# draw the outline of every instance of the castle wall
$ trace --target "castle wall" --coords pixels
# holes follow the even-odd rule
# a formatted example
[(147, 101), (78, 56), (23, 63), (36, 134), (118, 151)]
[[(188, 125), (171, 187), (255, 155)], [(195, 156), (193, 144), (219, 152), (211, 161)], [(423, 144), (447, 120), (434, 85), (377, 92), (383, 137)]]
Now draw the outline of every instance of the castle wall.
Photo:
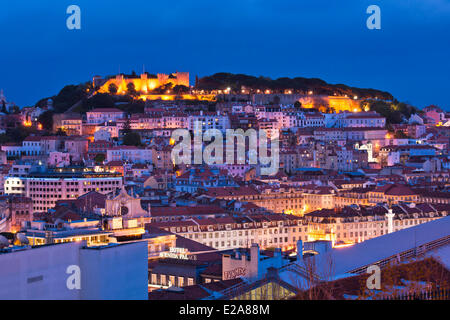
[(189, 87), (189, 72), (178, 72), (174, 74), (175, 78), (169, 78), (169, 76), (165, 74), (158, 74), (156, 78), (152, 78), (148, 79), (146, 74), (142, 74), (140, 78), (134, 79), (128, 79), (123, 77), (123, 75), (119, 75), (112, 79), (109, 79), (106, 83), (101, 86), (98, 92), (103, 93), (109, 93), (109, 85), (114, 84), (118, 87), (117, 94), (125, 94), (128, 89), (127, 87), (129, 83), (133, 83), (136, 91), (139, 93), (145, 94), (149, 91), (171, 82), (174, 86), (179, 85), (183, 85)]

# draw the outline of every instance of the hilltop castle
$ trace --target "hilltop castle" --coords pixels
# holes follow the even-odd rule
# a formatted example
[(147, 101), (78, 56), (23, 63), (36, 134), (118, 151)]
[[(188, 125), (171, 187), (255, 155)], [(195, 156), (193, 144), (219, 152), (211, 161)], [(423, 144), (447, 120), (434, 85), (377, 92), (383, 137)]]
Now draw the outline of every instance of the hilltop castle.
[(125, 76), (122, 74), (116, 75), (116, 78), (104, 79), (96, 75), (93, 79), (93, 84), (94, 88), (99, 88), (97, 92), (103, 93), (107, 93), (111, 84), (115, 84), (117, 87), (117, 94), (123, 94), (127, 92), (127, 87), (129, 83), (133, 83), (136, 91), (142, 94), (146, 94), (150, 91), (163, 85), (170, 83), (174, 86), (181, 85), (189, 87), (189, 72), (177, 72), (169, 75), (163, 74), (152, 75), (146, 72), (138, 76)]

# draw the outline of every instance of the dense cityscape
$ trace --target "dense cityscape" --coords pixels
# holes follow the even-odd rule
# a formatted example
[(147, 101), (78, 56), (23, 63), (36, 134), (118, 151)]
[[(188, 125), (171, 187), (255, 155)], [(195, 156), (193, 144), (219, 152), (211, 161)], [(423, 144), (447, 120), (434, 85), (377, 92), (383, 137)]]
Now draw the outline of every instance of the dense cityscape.
[[(145, 71), (141, 74), (120, 74), (108, 77), (94, 76), (93, 80), (77, 86), (65, 86), (57, 96), (42, 99), (33, 107), (18, 107), (1, 93), (0, 136), (1, 145), (0, 250), (0, 298), (7, 299), (279, 300), (284, 299), (394, 299), (413, 294), (448, 296), (450, 256), (450, 157), (450, 114), (434, 104), (420, 110), (381, 91), (327, 85), (324, 81), (311, 83), (307, 79), (263, 80), (242, 75), (220, 74), (196, 79), (192, 86), (187, 72), (153, 75)], [(369, 286), (370, 267), (382, 269), (382, 287)]]
[(275, 319), (301, 317), (309, 311), (322, 318), (379, 315), (395, 310), (404, 317), (433, 312), (450, 298), (450, 148), (449, 59), (450, 1), (268, 0), (89, 1), (5, 1), (0, 8), (1, 49), (0, 54), (0, 303), (17, 317), (92, 317), (97, 316), (156, 317), (181, 320), (220, 319)]

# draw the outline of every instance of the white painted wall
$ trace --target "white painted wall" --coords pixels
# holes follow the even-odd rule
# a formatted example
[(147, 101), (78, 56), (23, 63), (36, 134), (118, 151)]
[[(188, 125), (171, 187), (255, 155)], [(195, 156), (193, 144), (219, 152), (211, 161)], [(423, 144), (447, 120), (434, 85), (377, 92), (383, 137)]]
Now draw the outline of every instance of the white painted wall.
[(147, 242), (135, 242), (99, 249), (85, 249), (81, 250), (80, 259), (82, 270), (89, 270), (82, 275), (82, 289), (81, 299), (85, 300), (90, 299), (100, 299), (104, 300), (115, 299), (125, 300), (127, 299), (148, 300), (148, 251)]
[(79, 265), (79, 254), (82, 243), (69, 243), (58, 245), (44, 246), (36, 248), (9, 253), (0, 253), (0, 299), (4, 300), (11, 299), (39, 300), (56, 299), (71, 300), (80, 298), (80, 290), (67, 290), (66, 281), (69, 275), (65, 272), (69, 265)]
[[(148, 251), (146, 242), (140, 242), (96, 248), (85, 248), (83, 242), (74, 242), (70, 243), (50, 245), (8, 253), (0, 253), (0, 300), (12, 299), (45, 300), (50, 299), (61, 300), (94, 299), (104, 300), (111, 299), (148, 299)], [(76, 265), (80, 267), (81, 275), (81, 288), (70, 290), (67, 286), (67, 280), (71, 275), (66, 273), (67, 267), (71, 265)]]

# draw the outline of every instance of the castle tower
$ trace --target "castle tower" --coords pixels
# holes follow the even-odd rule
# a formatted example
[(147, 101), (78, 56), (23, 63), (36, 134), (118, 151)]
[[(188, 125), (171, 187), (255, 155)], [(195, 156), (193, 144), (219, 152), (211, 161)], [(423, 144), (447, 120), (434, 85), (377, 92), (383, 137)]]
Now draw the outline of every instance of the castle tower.
[(116, 81), (117, 83), (121, 83), (124, 79), (124, 78), (123, 74), (120, 74), (116, 75)]
[(158, 73), (157, 76), (158, 82), (158, 86), (159, 86), (163, 85), (167, 83), (169, 79), (169, 76), (166, 74), (162, 74)]
[(176, 78), (176, 84), (178, 85), (182, 85), (188, 87), (189, 87), (189, 72), (178, 72), (178, 70), (175, 74)]
[(141, 83), (141, 90), (145, 95), (148, 91), (148, 80), (147, 73), (143, 72), (140, 77)]

